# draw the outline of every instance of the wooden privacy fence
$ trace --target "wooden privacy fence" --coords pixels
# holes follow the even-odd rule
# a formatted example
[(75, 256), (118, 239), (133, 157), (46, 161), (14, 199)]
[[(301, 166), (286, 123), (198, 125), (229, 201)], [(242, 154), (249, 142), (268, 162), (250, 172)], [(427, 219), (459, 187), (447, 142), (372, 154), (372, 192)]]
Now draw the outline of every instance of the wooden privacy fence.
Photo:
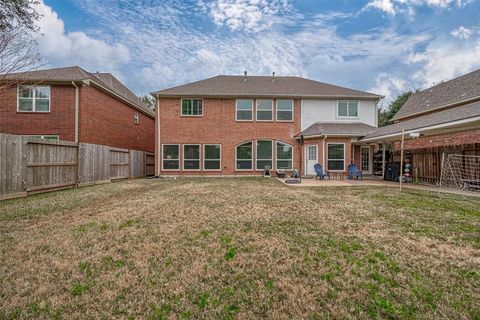
[(154, 173), (154, 154), (142, 151), (115, 148), (101, 145), (63, 141), (50, 141), (0, 133), (0, 200), (35, 193), (60, 189), (108, 182), (121, 179), (144, 177)]

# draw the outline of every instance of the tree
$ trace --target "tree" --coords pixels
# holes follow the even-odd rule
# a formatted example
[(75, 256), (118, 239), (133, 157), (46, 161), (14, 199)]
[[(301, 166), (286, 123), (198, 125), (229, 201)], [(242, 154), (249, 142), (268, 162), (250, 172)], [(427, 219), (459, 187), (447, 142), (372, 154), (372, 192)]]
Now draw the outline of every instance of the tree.
[(153, 110), (155, 110), (155, 100), (149, 95), (145, 95), (140, 97), (141, 101), (151, 108)]
[(408, 91), (401, 94), (385, 108), (384, 109), (380, 109), (379, 114), (379, 121), (378, 126), (381, 127), (385, 126), (389, 124), (391, 120), (400, 109), (410, 97), (411, 96), (413, 92), (412, 91)]
[(32, 36), (34, 32), (38, 32), (38, 28), (35, 23), (40, 17), (39, 13), (35, 10), (35, 6), (39, 2), (35, 0), (0, 0), (0, 81), (4, 79), (8, 74), (23, 70), (31, 69), (37, 65), (40, 60), (40, 56), (37, 50), (37, 44)]

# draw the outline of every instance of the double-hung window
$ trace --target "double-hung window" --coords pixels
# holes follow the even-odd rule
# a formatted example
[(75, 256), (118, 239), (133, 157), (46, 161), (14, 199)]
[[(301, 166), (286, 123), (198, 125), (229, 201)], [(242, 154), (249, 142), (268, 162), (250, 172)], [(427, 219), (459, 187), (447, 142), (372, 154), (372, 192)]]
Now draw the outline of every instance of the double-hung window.
[(205, 144), (204, 147), (204, 170), (221, 170), (221, 145), (219, 144)]
[(345, 169), (345, 144), (341, 143), (341, 144), (328, 143), (327, 146), (327, 170), (338, 171), (344, 171)]
[(184, 116), (202, 116), (203, 114), (203, 100), (201, 99), (182, 99), (181, 102), (182, 106), (181, 111), (181, 115)]
[(293, 146), (282, 142), (277, 141), (276, 144), (276, 168), (279, 169), (285, 169), (289, 170), (293, 168)]
[(200, 170), (200, 145), (194, 145), (187, 144), (183, 145), (183, 169), (187, 171), (191, 171)]
[(236, 102), (236, 120), (239, 121), (252, 121), (253, 119), (253, 100), (251, 99), (237, 99)]
[(256, 101), (256, 120), (259, 121), (273, 121), (273, 100), (266, 100), (260, 99)]
[(179, 163), (180, 159), (179, 154), (179, 145), (177, 144), (164, 144), (163, 147), (162, 166), (163, 170), (178, 170), (180, 169), (180, 165)]
[(337, 104), (337, 117), (344, 118), (354, 118), (358, 117), (358, 101), (356, 100), (339, 100)]
[(258, 140), (257, 142), (256, 157), (256, 169), (259, 170), (264, 170), (267, 166), (271, 169), (272, 169), (273, 159), (273, 142), (269, 140)]
[(50, 86), (42, 86), (22, 85), (18, 85), (18, 105), (17, 110), (23, 112), (50, 112)]
[(253, 143), (251, 142), (247, 142), (245, 143), (237, 146), (236, 149), (236, 170), (252, 170), (253, 166), (253, 147), (252, 149)]
[(276, 103), (276, 120), (279, 121), (287, 121), (285, 122), (293, 121), (293, 100), (277, 100)]

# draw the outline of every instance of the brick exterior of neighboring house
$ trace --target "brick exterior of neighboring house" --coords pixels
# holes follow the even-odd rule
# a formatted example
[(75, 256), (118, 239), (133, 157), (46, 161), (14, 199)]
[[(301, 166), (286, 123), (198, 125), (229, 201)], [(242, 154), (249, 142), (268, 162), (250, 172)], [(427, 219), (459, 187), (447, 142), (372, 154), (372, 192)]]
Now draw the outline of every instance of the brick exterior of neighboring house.
[[(121, 148), (153, 152), (155, 127), (154, 112), (142, 109), (112, 94), (110, 88), (104, 88), (83, 80), (76, 80), (75, 83), (78, 88), (78, 141)], [(19, 111), (17, 106), (18, 100), (18, 85), (12, 80), (0, 90), (0, 132), (21, 135), (46, 136), (58, 137), (58, 140), (75, 141), (75, 106), (76, 89), (71, 81), (51, 81), (38, 79), (34, 81), (21, 81), (22, 86), (31, 83), (35, 85), (46, 86), (50, 88), (49, 112)], [(67, 68), (68, 76), (79, 67)], [(138, 117), (138, 125), (134, 118)]]

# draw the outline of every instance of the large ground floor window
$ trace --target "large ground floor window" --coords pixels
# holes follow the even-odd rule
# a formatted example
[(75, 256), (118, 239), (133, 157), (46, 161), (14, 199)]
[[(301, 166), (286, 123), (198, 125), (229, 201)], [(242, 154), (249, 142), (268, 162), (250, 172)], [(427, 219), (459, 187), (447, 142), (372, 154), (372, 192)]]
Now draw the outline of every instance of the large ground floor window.
[(252, 170), (253, 168), (253, 144), (251, 141), (238, 145), (236, 148), (236, 170)]
[(293, 169), (293, 146), (282, 142), (277, 141), (276, 144), (276, 157), (277, 159), (276, 164), (276, 168), (279, 169), (284, 169), (289, 170)]
[(263, 170), (267, 168), (272, 169), (273, 161), (273, 142), (270, 140), (258, 140), (257, 142), (256, 157), (256, 169), (259, 170)]
[(328, 143), (327, 146), (327, 170), (336, 171), (344, 171), (345, 169), (345, 144), (343, 143)]
[(205, 144), (204, 147), (204, 170), (221, 170), (221, 145), (219, 144)]
[(200, 170), (200, 145), (195, 144), (184, 144), (183, 147), (183, 169), (187, 171), (193, 171)]
[(162, 160), (162, 169), (165, 170), (179, 170), (180, 168), (180, 159), (179, 155), (180, 155), (179, 151), (180, 145), (176, 144), (165, 144), (161, 147), (163, 147)]

